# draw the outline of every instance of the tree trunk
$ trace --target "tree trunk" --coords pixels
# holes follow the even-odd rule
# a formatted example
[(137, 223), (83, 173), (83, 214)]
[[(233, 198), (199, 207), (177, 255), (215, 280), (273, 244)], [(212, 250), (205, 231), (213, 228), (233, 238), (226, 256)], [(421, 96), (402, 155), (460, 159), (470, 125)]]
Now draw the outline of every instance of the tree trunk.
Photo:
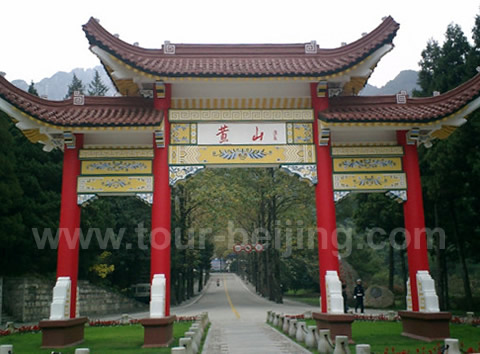
[(210, 277), (210, 274), (209, 269), (206, 269), (205, 272), (204, 282), (203, 285), (205, 286), (207, 283)]
[(187, 285), (187, 299), (190, 299), (194, 294), (194, 273), (192, 268), (190, 266), (188, 273), (188, 275), (187, 280), (188, 278)]
[(275, 272), (275, 276), (274, 274), (275, 279), (274, 296), (274, 301), (277, 303), (283, 303), (283, 294), (281, 281), (280, 274), (280, 262), (279, 251), (275, 251), (275, 268), (274, 266)]
[(179, 277), (178, 292), (178, 299), (179, 303), (185, 301), (185, 283), (184, 276), (183, 272), (181, 273), (179, 273)]
[(394, 292), (394, 274), (395, 270), (394, 259), (394, 250), (393, 246), (389, 241), (389, 275), (388, 286), (390, 291)]
[(201, 292), (203, 288), (203, 269), (200, 265), (199, 270), (198, 287), (198, 292)]
[(471, 309), (473, 302), (468, 270), (466, 263), (465, 255), (464, 244), (463, 238), (458, 231), (458, 224), (457, 220), (456, 211), (453, 201), (450, 201), (450, 210), (452, 217), (454, 226), (453, 231), (457, 252), (459, 259), (461, 268), (462, 278), (464, 286), (465, 298), (466, 303), (465, 304), (467, 309)]
[(403, 300), (402, 302), (404, 306), (404, 308), (406, 308), (406, 304), (407, 288), (408, 274), (406, 262), (405, 257), (406, 259), (406, 253), (405, 249), (404, 249), (400, 251), (401, 258), (402, 278), (403, 278), (404, 292)]
[(267, 297), (268, 291), (267, 289), (270, 287), (269, 268), (269, 261), (270, 245), (266, 246), (264, 246), (264, 251), (262, 252), (263, 266), (264, 270), (263, 291), (264, 296)]
[(445, 289), (444, 288), (445, 294), (444, 292), (445, 304), (445, 308), (446, 310), (450, 309), (449, 296), (449, 286), (448, 273), (446, 257), (446, 252), (444, 249), (441, 254), (442, 256), (442, 266), (444, 279), (443, 282)]
[[(442, 263), (442, 254), (443, 250), (441, 247), (441, 239), (438, 235), (436, 241), (434, 245), (435, 249), (436, 261), (436, 275), (437, 293), (438, 293), (440, 309), (446, 309), (445, 298), (445, 294), (444, 290), (445, 288), (444, 283), (444, 279)], [(435, 227), (438, 227), (438, 214), (437, 203), (435, 202), (433, 207), (434, 211), (434, 223)]]
[[(171, 293), (170, 300), (172, 305), (176, 305), (178, 304), (176, 288), (176, 277), (172, 277), (171, 280)], [(173, 272), (172, 273), (173, 275)]]

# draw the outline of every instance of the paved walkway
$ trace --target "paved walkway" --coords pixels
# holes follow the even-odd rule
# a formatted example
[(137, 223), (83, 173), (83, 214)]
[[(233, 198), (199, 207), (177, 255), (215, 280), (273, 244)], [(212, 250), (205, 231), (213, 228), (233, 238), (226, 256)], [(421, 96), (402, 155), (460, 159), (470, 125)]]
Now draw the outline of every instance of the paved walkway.
[(253, 323), (249, 321), (238, 321), (236, 322), (230, 322), (212, 323), (207, 339), (205, 343), (203, 353), (213, 354), (222, 353), (242, 354), (259, 353), (311, 353), (294, 342), (287, 337), (263, 323)]
[[(272, 303), (253, 293), (235, 274), (213, 274), (206, 290), (196, 302), (185, 306), (172, 309), (177, 315), (192, 315), (207, 311), (211, 322), (211, 326), (205, 343), (203, 353), (209, 354), (226, 353), (236, 354), (275, 353), (311, 353), (265, 323), (266, 314), (269, 309), (290, 314), (299, 314), (315, 308), (292, 302), (284, 305)], [(220, 282), (220, 286), (215, 285), (218, 278)]]

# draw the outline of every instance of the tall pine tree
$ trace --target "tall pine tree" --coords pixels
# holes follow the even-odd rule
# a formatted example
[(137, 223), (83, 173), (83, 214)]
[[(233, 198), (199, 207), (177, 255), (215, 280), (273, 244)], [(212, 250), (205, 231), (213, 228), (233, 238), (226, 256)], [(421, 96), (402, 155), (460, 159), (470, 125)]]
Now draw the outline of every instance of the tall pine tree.
[(99, 70), (95, 70), (95, 74), (93, 80), (91, 81), (89, 85), (88, 94), (91, 96), (105, 96), (108, 90), (108, 88), (103, 82), (98, 71)]
[(83, 94), (85, 89), (82, 81), (74, 74), (71, 82), (68, 88), (67, 95), (66, 93), (65, 99), (72, 97), (75, 91), (79, 91), (82, 95)]

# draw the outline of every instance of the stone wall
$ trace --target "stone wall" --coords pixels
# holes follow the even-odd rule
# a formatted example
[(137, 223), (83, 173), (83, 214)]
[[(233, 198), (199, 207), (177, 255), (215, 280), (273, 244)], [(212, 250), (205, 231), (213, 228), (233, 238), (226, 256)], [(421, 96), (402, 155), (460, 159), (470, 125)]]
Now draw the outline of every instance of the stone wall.
[(80, 314), (91, 317), (109, 314), (119, 314), (138, 311), (148, 311), (147, 306), (143, 303), (137, 301), (110, 290), (95, 286), (86, 281), (79, 280)]
[[(53, 280), (31, 277), (12, 278), (4, 278), (3, 295), (3, 303), (4, 311), (13, 317), (17, 322), (35, 322), (49, 317), (50, 307), (52, 299), (52, 291), (55, 284)], [(147, 310), (146, 305), (107, 289), (104, 289), (91, 284), (87, 281), (79, 280), (79, 295), (80, 315), (90, 316), (91, 317), (105, 315), (126, 313)]]
[(4, 280), (4, 288), (3, 301), (4, 311), (20, 322), (30, 322), (38, 319), (49, 317), (49, 311), (52, 294), (53, 282), (29, 277), (19, 277), (12, 278), (6, 277)]

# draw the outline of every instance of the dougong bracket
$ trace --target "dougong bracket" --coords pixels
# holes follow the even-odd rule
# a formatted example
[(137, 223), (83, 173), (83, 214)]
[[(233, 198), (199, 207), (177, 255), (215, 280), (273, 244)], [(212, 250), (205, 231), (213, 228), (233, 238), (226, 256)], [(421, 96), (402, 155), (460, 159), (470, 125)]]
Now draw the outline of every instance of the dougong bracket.
[(330, 138), (330, 129), (326, 128), (319, 130), (319, 146), (328, 146)]
[(74, 134), (70, 131), (64, 131), (63, 135), (64, 143), (67, 149), (75, 149), (76, 145), (76, 138)]
[(420, 136), (420, 129), (417, 127), (413, 127), (407, 134), (407, 144), (410, 145), (416, 145), (419, 140)]
[(159, 148), (165, 148), (165, 136), (163, 124), (162, 125), (159, 130), (155, 130), (154, 134), (156, 147)]

